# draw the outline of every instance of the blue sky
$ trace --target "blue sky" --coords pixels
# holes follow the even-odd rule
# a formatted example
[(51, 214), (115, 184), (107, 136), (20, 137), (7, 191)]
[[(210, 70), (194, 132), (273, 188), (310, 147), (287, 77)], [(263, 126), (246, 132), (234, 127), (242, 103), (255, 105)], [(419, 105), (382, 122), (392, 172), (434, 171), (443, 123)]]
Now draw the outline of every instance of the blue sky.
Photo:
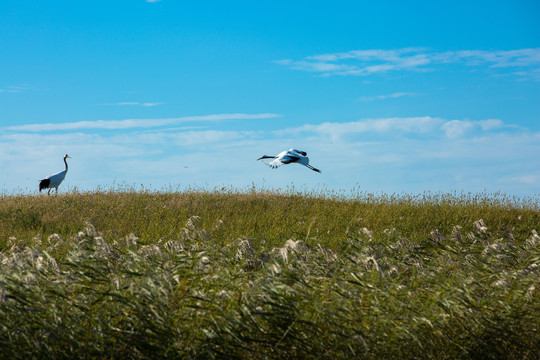
[[(3, 0), (0, 7), (0, 191), (36, 193), (38, 180), (63, 168), (62, 157), (67, 152), (72, 158), (63, 189), (75, 187), (84, 190), (124, 183), (151, 188), (199, 186), (216, 186), (284, 188), (293, 185), (297, 188), (419, 193), (426, 191), (502, 192), (510, 195), (537, 196), (540, 192), (540, 9), (538, 1), (283, 1), (211, 1), (189, 2), (168, 0), (80, 1), (33, 1)], [(273, 170), (254, 160), (262, 155), (273, 155), (291, 147), (307, 151), (312, 165), (324, 171), (320, 174), (294, 164)]]

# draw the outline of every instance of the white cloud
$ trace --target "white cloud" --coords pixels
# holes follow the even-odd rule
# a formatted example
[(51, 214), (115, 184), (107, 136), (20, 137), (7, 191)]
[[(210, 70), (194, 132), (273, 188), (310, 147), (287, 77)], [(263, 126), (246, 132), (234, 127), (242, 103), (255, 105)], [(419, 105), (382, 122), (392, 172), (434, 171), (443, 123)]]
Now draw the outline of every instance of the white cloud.
[(137, 119), (115, 120), (82, 121), (66, 123), (60, 123), (32, 124), (13, 126), (4, 129), (11, 131), (26, 131), (30, 132), (51, 131), (71, 131), (85, 129), (96, 129), (111, 130), (137, 128), (150, 128), (170, 125), (188, 122), (207, 122), (227, 120), (264, 119), (280, 117), (282, 115), (269, 113), (257, 114), (250, 114), (236, 113), (234, 114), (220, 114), (160, 119)]
[(514, 181), (519, 182), (530, 185), (540, 183), (540, 173), (533, 174), (527, 173), (523, 174), (518, 175), (520, 176), (515, 176), (508, 179), (510, 181)]
[(405, 133), (428, 133), (437, 129), (444, 123), (443, 119), (426, 116), (427, 117), (391, 118), (368, 119), (344, 123), (328, 122), (315, 125), (307, 124), (294, 128), (290, 128), (277, 133), (299, 134), (304, 132), (317, 134), (321, 136), (325, 136), (335, 140), (344, 136), (359, 133), (375, 132), (378, 133), (390, 133), (394, 132)]
[(429, 64), (431, 61), (427, 55), (422, 53), (416, 53), (424, 49), (418, 48), (404, 48), (406, 49), (386, 50), (375, 49), (373, 50), (357, 50), (344, 53), (325, 54), (312, 56), (300, 61), (285, 60), (277, 61), (277, 63), (288, 66), (294, 69), (308, 71), (325, 73), (325, 75), (357, 75), (364, 76), (375, 73), (384, 73), (392, 70), (405, 69), (417, 69), (423, 65)]
[(479, 128), (484, 131), (488, 131), (497, 129), (501, 128), (505, 126), (501, 120), (495, 119), (489, 119), (487, 120), (475, 121), (471, 121), (453, 120), (445, 122), (441, 127), (448, 137), (453, 138), (460, 137), (466, 134), (468, 131)]
[(165, 103), (161, 102), (143, 102), (145, 103), (137, 102), (120, 102), (116, 103), (108, 104), (103, 104), (103, 106), (136, 106), (151, 107), (161, 105)]
[(0, 88), (0, 93), (17, 93), (22, 92), (28, 90), (28, 86), (24, 85), (20, 85), (22, 86), (8, 86), (4, 88)]
[[(37, 180), (62, 168), (61, 156), (66, 153), (71, 155), (70, 168), (63, 191), (74, 185), (82, 189), (92, 189), (99, 185), (106, 188), (114, 183), (143, 184), (157, 189), (168, 184), (186, 186), (213, 186), (222, 185), (244, 187), (253, 183), (260, 186), (286, 188), (293, 184), (300, 188), (351, 189), (359, 184), (363, 191), (383, 192), (462, 191), (501, 191), (513, 194), (535, 194), (540, 192), (540, 160), (536, 154), (540, 153), (540, 134), (513, 128), (497, 119), (479, 120), (449, 120), (436, 117), (419, 117), (371, 119), (339, 123), (305, 124), (299, 127), (277, 131), (256, 131), (201, 129), (190, 127), (173, 129), (135, 128), (120, 132), (61, 131), (0, 133), (0, 166), (2, 173), (0, 188), (9, 191), (20, 187), (27, 192), (36, 192)], [(295, 165), (286, 166), (274, 171), (254, 160), (264, 154), (275, 154), (289, 147), (299, 148), (308, 152), (312, 164), (324, 172), (317, 174)], [(224, 115), (212, 115), (211, 119), (229, 117)]]
[(335, 141), (339, 140), (344, 141), (361, 134), (372, 133), (383, 135), (387, 137), (396, 136), (423, 137), (435, 137), (460, 138), (468, 135), (475, 136), (501, 129), (516, 130), (518, 126), (505, 124), (500, 119), (491, 119), (474, 121), (466, 120), (450, 120), (434, 117), (425, 116), (425, 117), (384, 118), (370, 119), (364, 119), (356, 121), (340, 123), (336, 122), (327, 122), (319, 124), (305, 124), (298, 127), (275, 131), (277, 135), (282, 135), (291, 134), (296, 136), (303, 134), (320, 136)]
[(399, 70), (418, 71), (435, 70), (439, 65), (451, 63), (474, 67), (482, 67), (501, 72), (505, 68), (520, 69), (517, 71), (513, 70), (510, 74), (521, 73), (523, 78), (528, 77), (532, 79), (538, 79), (538, 73), (540, 66), (540, 48), (532, 48), (502, 51), (465, 50), (455, 51), (439, 52), (423, 48), (402, 48), (404, 49), (383, 50), (379, 49), (365, 50), (357, 50), (341, 53), (324, 54), (309, 56), (302, 60), (280, 60), (276, 63), (298, 70), (320, 73), (326, 76), (335, 75), (350, 75), (365, 76), (373, 74), (380, 74)]
[(297, 61), (284, 60), (276, 61), (276, 63), (287, 66), (291, 67), (293, 69), (313, 72), (326, 73), (342, 73), (355, 71), (356, 67), (344, 65), (340, 65), (331, 63), (323, 62)]
[(445, 132), (447, 136), (453, 138), (463, 136), (467, 130), (468, 130), (474, 127), (473, 123), (466, 121), (456, 120), (452, 120), (442, 125), (442, 128)]
[(417, 95), (415, 93), (403, 92), (398, 92), (396, 93), (388, 94), (388, 95), (368, 96), (363, 96), (358, 98), (360, 99), (358, 100), (368, 102), (366, 101), (382, 100), (396, 98), (407, 96), (413, 96)]
[(211, 144), (214, 146), (222, 142), (236, 141), (252, 136), (252, 132), (233, 131), (203, 130), (190, 130), (186, 131), (148, 132), (133, 133), (125, 135), (114, 136), (114, 140), (120, 143), (140, 144), (142, 145), (169, 144), (169, 146), (188, 147), (196, 145), (207, 145)]
[(449, 53), (451, 57), (461, 60), (465, 60), (467, 65), (474, 66), (486, 63), (493, 67), (526, 67), (540, 64), (540, 48), (529, 48), (527, 49), (523, 49), (504, 51), (458, 51), (453, 53)]

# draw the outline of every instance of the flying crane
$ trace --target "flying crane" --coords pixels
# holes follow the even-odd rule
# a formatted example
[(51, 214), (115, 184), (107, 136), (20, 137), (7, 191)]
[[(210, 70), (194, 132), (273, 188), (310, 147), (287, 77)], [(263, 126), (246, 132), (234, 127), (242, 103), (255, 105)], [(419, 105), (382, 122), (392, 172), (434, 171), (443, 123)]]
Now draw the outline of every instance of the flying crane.
[(265, 164), (274, 169), (279, 167), (284, 164), (297, 163), (305, 166), (314, 171), (321, 173), (321, 171), (309, 165), (309, 159), (306, 152), (299, 150), (294, 149), (290, 149), (282, 152), (275, 156), (264, 155), (256, 160), (267, 159), (273, 158), (274, 160), (267, 164)]

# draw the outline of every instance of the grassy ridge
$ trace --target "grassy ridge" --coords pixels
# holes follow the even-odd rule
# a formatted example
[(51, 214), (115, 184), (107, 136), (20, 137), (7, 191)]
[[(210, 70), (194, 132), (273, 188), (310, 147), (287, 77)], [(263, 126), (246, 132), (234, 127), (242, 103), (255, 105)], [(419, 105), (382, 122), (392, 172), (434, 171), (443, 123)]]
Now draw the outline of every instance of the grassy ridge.
[(521, 200), (504, 196), (433, 194), (390, 196), (384, 195), (360, 194), (352, 199), (337, 197), (331, 198), (317, 194), (286, 194), (274, 192), (228, 191), (198, 192), (175, 192), (155, 193), (126, 189), (119, 191), (78, 193), (74, 192), (58, 196), (5, 196), (0, 199), (0, 242), (11, 236), (19, 238), (31, 238), (37, 234), (47, 235), (58, 233), (64, 236), (75, 234), (87, 220), (102, 231), (109, 231), (107, 238), (134, 233), (144, 242), (154, 242), (158, 239), (176, 237), (183, 229), (188, 218), (194, 215), (201, 216), (203, 228), (215, 227), (219, 221), (221, 232), (213, 233), (213, 240), (222, 244), (243, 236), (248, 236), (258, 241), (265, 240), (268, 246), (277, 246), (290, 237), (306, 240), (314, 239), (326, 246), (333, 248), (342, 242), (347, 233), (365, 227), (378, 233), (393, 227), (413, 240), (423, 239), (434, 229), (449, 233), (455, 225), (460, 225), (467, 231), (472, 231), (474, 221), (482, 218), (494, 229), (512, 228), (514, 233), (521, 237), (526, 236), (540, 221), (538, 199)]
[(536, 232), (540, 226), (538, 202), (503, 197), (462, 195), (377, 196), (365, 194), (353, 199), (306, 194), (236, 191), (152, 193), (126, 190), (50, 196), (6, 196), (0, 199), (0, 347), (8, 358), (46, 357), (175, 358), (438, 358), (489, 358), (534, 359), (540, 350), (540, 238)]

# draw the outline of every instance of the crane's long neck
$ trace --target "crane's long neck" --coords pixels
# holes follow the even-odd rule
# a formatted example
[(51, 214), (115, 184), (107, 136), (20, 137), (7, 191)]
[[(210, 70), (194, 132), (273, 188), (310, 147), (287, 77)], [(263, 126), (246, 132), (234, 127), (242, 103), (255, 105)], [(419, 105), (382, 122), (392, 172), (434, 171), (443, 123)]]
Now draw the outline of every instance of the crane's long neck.
[(66, 174), (68, 170), (67, 158), (65, 157), (64, 156), (65, 170), (64, 170)]

